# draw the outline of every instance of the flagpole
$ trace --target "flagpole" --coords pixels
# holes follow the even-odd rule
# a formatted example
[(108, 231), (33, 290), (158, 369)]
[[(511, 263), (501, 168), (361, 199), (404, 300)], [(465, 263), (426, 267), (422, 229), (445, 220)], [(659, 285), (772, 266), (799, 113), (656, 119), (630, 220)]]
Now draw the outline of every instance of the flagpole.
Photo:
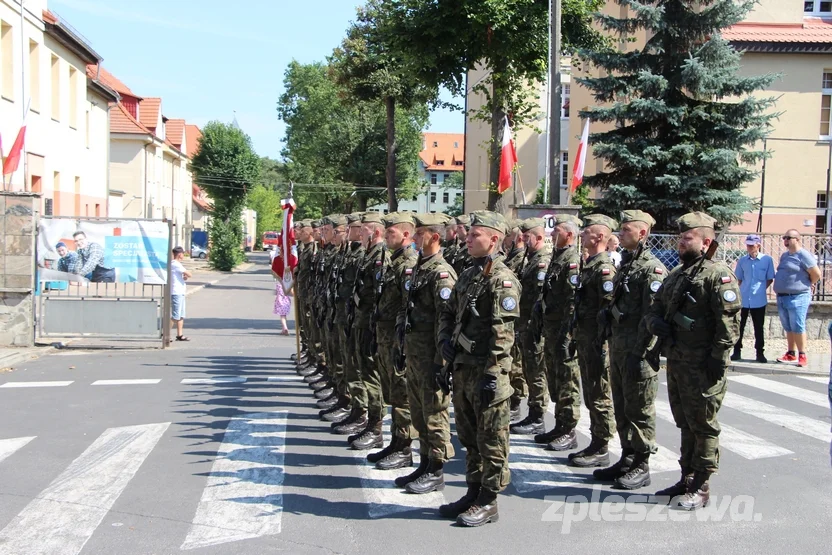
[[(22, 118), (22, 126), (24, 125), (29, 108), (30, 101), (24, 102), (26, 89), (26, 48), (25, 25), (25, 10), (24, 6), (25, 0), (20, 0), (20, 26), (21, 48), (21, 90)], [(27, 163), (25, 134), (21, 154), (23, 161), (23, 185), (22, 190), (27, 192)]]

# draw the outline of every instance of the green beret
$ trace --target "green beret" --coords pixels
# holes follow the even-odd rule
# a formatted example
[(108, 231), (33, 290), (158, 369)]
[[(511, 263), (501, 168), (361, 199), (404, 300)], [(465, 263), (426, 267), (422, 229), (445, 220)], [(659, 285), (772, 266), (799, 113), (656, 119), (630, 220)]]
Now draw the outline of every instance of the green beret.
[(358, 213), (353, 213), (346, 215), (347, 225), (351, 227), (354, 225), (361, 225), (361, 220), (363, 213), (357, 212)]
[(323, 220), (312, 220), (310, 223), (311, 227), (314, 229), (316, 229), (324, 225), (322, 221)]
[(340, 214), (333, 214), (324, 219), (326, 220), (325, 225), (331, 225), (334, 227), (344, 226), (347, 225), (347, 216)]
[(480, 211), (475, 211), (470, 214), (471, 223), (471, 227), (478, 226), (490, 228), (505, 234), (509, 231), (509, 228), (505, 217), (501, 214), (495, 212), (484, 210), (478, 210)]
[(449, 217), (447, 215), (440, 213), (420, 213), (413, 215), (413, 220), (416, 227), (439, 226), (444, 226), (449, 221)]
[(643, 222), (652, 228), (656, 223), (655, 219), (649, 214), (640, 210), (626, 210), (621, 212), (620, 217), (620, 223), (635, 222)]
[(544, 218), (528, 218), (528, 219), (520, 221), (520, 226), (521, 231), (525, 233), (530, 231), (538, 227), (545, 227), (546, 223)]
[(583, 221), (576, 216), (569, 214), (562, 213), (553, 215), (554, 226), (565, 223), (571, 223), (580, 228), (583, 226)]
[(379, 224), (383, 223), (383, 215), (379, 212), (368, 212), (362, 215), (361, 222), (364, 223), (379, 223)]
[(676, 222), (681, 232), (683, 233), (692, 229), (703, 227), (708, 228), (715, 229), (716, 223), (716, 219), (703, 212), (692, 212), (679, 217)]
[(412, 213), (402, 212), (393, 212), (388, 214), (383, 217), (383, 222), (386, 228), (392, 227), (392, 226), (403, 223), (414, 224), (414, 219)]
[(601, 225), (606, 227), (612, 231), (616, 231), (618, 228), (618, 223), (614, 219), (602, 214), (591, 214), (584, 217), (584, 227), (588, 227), (594, 225)]
[(471, 226), (470, 225), (470, 217), (464, 214), (459, 216), (455, 218), (457, 225), (463, 225), (467, 227)]

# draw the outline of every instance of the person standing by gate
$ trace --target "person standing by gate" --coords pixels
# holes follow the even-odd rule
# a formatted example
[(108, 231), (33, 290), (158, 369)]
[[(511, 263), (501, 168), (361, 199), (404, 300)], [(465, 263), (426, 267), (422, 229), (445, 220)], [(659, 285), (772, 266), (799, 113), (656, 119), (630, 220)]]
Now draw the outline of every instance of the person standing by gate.
[(193, 275), (181, 264), (184, 257), (184, 250), (180, 245), (172, 249), (173, 259), (171, 265), (171, 318), (176, 328), (176, 341), (189, 341), (189, 338), (183, 335), (185, 312), (186, 286), (186, 281)]
[(739, 338), (733, 349), (731, 360), (736, 361), (741, 360), (742, 341), (747, 321), (750, 314), (753, 323), (755, 339), (756, 361), (762, 363), (768, 362), (764, 354), (764, 322), (767, 303), (767, 290), (774, 280), (775, 272), (772, 258), (765, 254), (761, 253), (761, 239), (759, 235), (749, 234), (745, 241), (748, 254), (743, 256), (737, 261), (735, 272), (741, 292), (742, 305), (739, 334)]

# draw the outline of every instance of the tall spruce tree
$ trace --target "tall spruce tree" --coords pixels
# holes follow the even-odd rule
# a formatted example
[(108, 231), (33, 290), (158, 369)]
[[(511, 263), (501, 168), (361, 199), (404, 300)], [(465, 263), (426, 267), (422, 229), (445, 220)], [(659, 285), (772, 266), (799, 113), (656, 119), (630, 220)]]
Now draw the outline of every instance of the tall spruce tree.
[(606, 161), (605, 171), (585, 179), (585, 184), (602, 189), (599, 209), (615, 215), (622, 209), (637, 208), (653, 213), (660, 227), (667, 229), (675, 217), (692, 210), (706, 211), (725, 225), (742, 221), (742, 214), (753, 208), (753, 200), (742, 193), (741, 187), (755, 179), (758, 165), (767, 155), (760, 147), (760, 142), (770, 131), (775, 99), (752, 94), (769, 86), (777, 76), (739, 77), (741, 55), (721, 36), (720, 31), (743, 20), (757, 0), (615, 0), (631, 14), (625, 19), (602, 14), (595, 16), (602, 28), (626, 41), (642, 30), (648, 37), (645, 47), (628, 52), (581, 51), (580, 56), (594, 67), (602, 69), (601, 76), (576, 79), (590, 90), (601, 106), (580, 112), (583, 118), (615, 125), (613, 129), (589, 136), (595, 155)]

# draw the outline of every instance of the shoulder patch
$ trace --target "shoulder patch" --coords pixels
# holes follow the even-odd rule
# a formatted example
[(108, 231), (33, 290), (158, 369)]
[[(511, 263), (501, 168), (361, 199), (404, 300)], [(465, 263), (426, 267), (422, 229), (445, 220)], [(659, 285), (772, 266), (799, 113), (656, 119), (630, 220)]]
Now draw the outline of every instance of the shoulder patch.
[(542, 262), (539, 262), (538, 264), (538, 268), (544, 268), (546, 267), (546, 263)]
[(504, 280), (502, 283), (502, 287), (505, 288), (512, 288), (513, 285), (511, 281), (507, 280)]
[(513, 297), (505, 297), (501, 303), (502, 308), (508, 311), (513, 311), (517, 304), (516, 301)]
[(611, 272), (612, 271), (608, 268), (604, 268), (601, 273), (603, 274), (601, 275), (609, 275)]
[(380, 270), (376, 273), (376, 275), (375, 277), (376, 281), (380, 281), (382, 276), (382, 272)]
[(726, 284), (726, 283), (730, 283), (732, 280), (733, 279), (729, 276), (722, 276), (721, 279), (721, 283)]
[(650, 283), (650, 288), (653, 293), (657, 292), (660, 288), (662, 284), (662, 283), (658, 281), (654, 281)]
[(409, 291), (410, 289), (411, 284), (411, 280), (408, 279), (404, 284), (404, 288)]
[(405, 275), (412, 275), (413, 271), (413, 269), (412, 268), (408, 268), (406, 269), (405, 270)]
[(440, 290), (439, 295), (443, 300), (447, 300), (450, 298), (451, 294), (451, 289), (447, 287), (445, 287)]
[(380, 260), (376, 260), (375, 266), (376, 264), (376, 266), (380, 266), (382, 265), (382, 261)]
[(546, 272), (540, 271), (537, 275), (537, 280), (540, 281), (544, 281), (546, 276)]
[(578, 264), (576, 263), (570, 263), (569, 265), (569, 269), (574, 269), (578, 268)]
[(445, 279), (449, 277), (449, 273), (447, 272), (440, 272), (439, 275), (439, 279)]
[(570, 278), (570, 283), (573, 285), (577, 285), (578, 283), (578, 275), (572, 275)]
[(727, 302), (732, 303), (736, 301), (737, 300), (737, 296), (735, 292), (734, 291), (729, 289), (729, 290), (724, 291), (723, 295), (723, 299)]
[(656, 267), (655, 269), (654, 267), (654, 273), (659, 274), (663, 274), (664, 269), (660, 267)]
[(614, 287), (614, 285), (612, 281), (607, 281), (603, 283), (602, 287), (605, 292), (609, 292), (613, 291)]

